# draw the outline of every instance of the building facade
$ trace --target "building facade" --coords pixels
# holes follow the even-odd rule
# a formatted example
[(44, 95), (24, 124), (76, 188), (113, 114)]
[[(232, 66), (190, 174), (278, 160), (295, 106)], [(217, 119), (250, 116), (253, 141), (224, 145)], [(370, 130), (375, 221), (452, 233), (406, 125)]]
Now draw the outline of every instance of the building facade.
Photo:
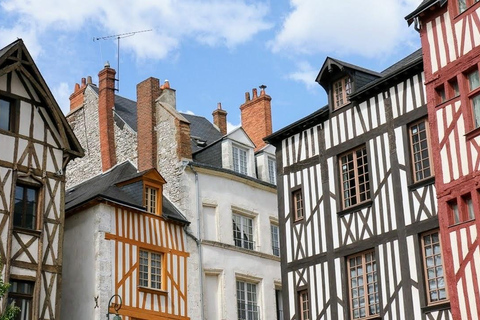
[(60, 312), (63, 255), (62, 246), (63, 242), (65, 179), (66, 166), (72, 159), (83, 156), (83, 151), (23, 42), (21, 38), (0, 50), (0, 144), (2, 149), (0, 153), (0, 249), (3, 279), (11, 285), (6, 299), (2, 299), (2, 307), (14, 300), (21, 311), (16, 319), (58, 319)]
[(276, 147), (278, 178), (279, 225), (281, 234), (282, 283), (285, 289), (284, 302), (285, 319), (452, 319), (444, 272), (445, 258), (440, 250), (443, 239), (437, 216), (435, 177), (425, 91), (422, 54), (420, 50), (379, 73), (330, 58), (326, 59), (316, 80), (328, 94), (328, 105), (268, 137), (268, 141)]
[(149, 78), (137, 85), (137, 100), (133, 101), (116, 95), (114, 91), (114, 70), (106, 66), (99, 74), (99, 86), (94, 85), (90, 78), (83, 79), (71, 96), (71, 112), (66, 116), (87, 152), (84, 160), (72, 162), (69, 168), (69, 186), (74, 187), (84, 179), (102, 172), (102, 168), (129, 159), (140, 171), (155, 167), (165, 180), (164, 191), (166, 198), (184, 214), (189, 222), (185, 244), (189, 257), (187, 268), (188, 317), (196, 319), (279, 319), (282, 315), (278, 222), (277, 215), (276, 192), (275, 152), (272, 146), (265, 143), (262, 138), (271, 134), (271, 99), (265, 92), (265, 86), (258, 94), (257, 89), (245, 94), (245, 103), (241, 106), (242, 116), (242, 128), (227, 133), (227, 113), (219, 104), (213, 112), (213, 123), (202, 117), (179, 112), (176, 107), (176, 92), (166, 81), (162, 86), (157, 78)]
[[(65, 268), (62, 288), (64, 301), (62, 305), (62, 318), (75, 319), (104, 319), (107, 310), (113, 314), (118, 313), (125, 319), (190, 319), (187, 315), (188, 302), (187, 297), (187, 264), (189, 255), (186, 251), (184, 227), (188, 225), (188, 221), (162, 194), (165, 181), (155, 168), (140, 172), (128, 161), (113, 167), (105, 172), (71, 188), (66, 194), (65, 253), (64, 260)], [(117, 312), (114, 305), (108, 306), (109, 298), (116, 293), (121, 297), (115, 297), (111, 301), (121, 305)]]
[(438, 204), (438, 212), (445, 262), (445, 269), (453, 319), (480, 319), (480, 302), (477, 295), (480, 290), (478, 270), (480, 258), (478, 238), (480, 223), (479, 181), (480, 109), (479, 95), (480, 39), (480, 3), (471, 0), (463, 1), (430, 1), (426, 0), (406, 18), (410, 23), (414, 22), (416, 28), (420, 34), (424, 58), (426, 91), (428, 100), (428, 117), (431, 129)]

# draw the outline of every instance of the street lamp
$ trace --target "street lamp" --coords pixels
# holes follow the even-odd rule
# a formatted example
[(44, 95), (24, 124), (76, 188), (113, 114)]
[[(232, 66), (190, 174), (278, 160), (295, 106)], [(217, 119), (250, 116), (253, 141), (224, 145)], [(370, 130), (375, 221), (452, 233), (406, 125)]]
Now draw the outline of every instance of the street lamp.
[(122, 299), (120, 295), (116, 294), (110, 298), (110, 299), (107, 306), (107, 313), (106, 315), (107, 319), (110, 319), (110, 306), (113, 299), (113, 298), (118, 297), (120, 301), (120, 303), (113, 303), (113, 307), (115, 311), (115, 315), (113, 318), (113, 320), (122, 320), (121, 316), (118, 314), (118, 310), (121, 309), (122, 305)]

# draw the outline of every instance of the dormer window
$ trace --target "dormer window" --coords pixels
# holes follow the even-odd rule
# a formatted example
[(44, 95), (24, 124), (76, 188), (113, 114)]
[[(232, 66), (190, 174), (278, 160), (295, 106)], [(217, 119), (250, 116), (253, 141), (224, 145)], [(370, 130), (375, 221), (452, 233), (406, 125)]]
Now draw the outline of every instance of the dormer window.
[(239, 147), (238, 146), (234, 146), (232, 147), (233, 155), (233, 167), (234, 171), (243, 174), (247, 175), (247, 150)]
[(146, 211), (153, 214), (157, 214), (158, 210), (158, 189), (150, 186), (145, 186), (145, 205)]
[(348, 97), (348, 95), (352, 93), (352, 81), (350, 77), (346, 76), (337, 81), (333, 83), (333, 99), (334, 109), (337, 109), (345, 105), (349, 102)]

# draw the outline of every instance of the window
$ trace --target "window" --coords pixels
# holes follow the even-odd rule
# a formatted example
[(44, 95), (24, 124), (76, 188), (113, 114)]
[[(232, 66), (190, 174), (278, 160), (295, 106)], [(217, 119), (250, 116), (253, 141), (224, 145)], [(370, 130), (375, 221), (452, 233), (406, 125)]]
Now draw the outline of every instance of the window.
[(257, 305), (257, 288), (256, 284), (237, 280), (236, 282), (237, 298), (237, 311), (239, 320), (260, 320), (259, 309)]
[(433, 174), (433, 168), (430, 162), (430, 150), (428, 122), (426, 118), (414, 123), (409, 126), (410, 144), (412, 157), (412, 161), (414, 182), (418, 182), (427, 178), (431, 177)]
[(16, 280), (11, 279), (8, 297), (8, 304), (15, 302), (15, 305), (19, 307), (21, 310), (14, 319), (17, 320), (31, 320), (32, 305), (34, 286), (34, 282), (30, 281)]
[(269, 157), (268, 160), (268, 172), (269, 182), (273, 184), (276, 184), (276, 163), (274, 159)]
[(156, 214), (158, 212), (157, 209), (158, 199), (157, 201), (158, 193), (158, 189), (146, 186), (145, 187), (145, 203), (146, 211), (150, 213)]
[(295, 222), (303, 219), (304, 215), (303, 196), (302, 191), (301, 189), (292, 192), (293, 210), (295, 218)]
[(162, 264), (162, 254), (158, 253), (151, 252), (143, 250), (139, 250), (139, 286), (142, 287), (156, 289), (161, 289), (161, 285), (162, 279), (161, 280)]
[(379, 292), (378, 288), (376, 263), (374, 251), (371, 250), (366, 252), (358, 254), (348, 257), (347, 261), (348, 267), (349, 289), (351, 313), (351, 319), (365, 319), (380, 313)]
[(309, 299), (308, 290), (303, 290), (298, 292), (299, 302), (299, 304), (300, 320), (310, 320), (310, 316)]
[(347, 76), (333, 83), (333, 97), (334, 109), (340, 108), (348, 103), (348, 95), (352, 93), (352, 83), (351, 78)]
[(480, 1), (478, 0), (458, 0), (458, 5), (459, 13), (461, 13), (467, 10), (467, 8)]
[(422, 243), (425, 275), (427, 299), (429, 305), (441, 302), (447, 299), (447, 294), (444, 276), (443, 261), (441, 251), (440, 236), (438, 230), (437, 230), (421, 235)]
[(340, 161), (341, 177), (341, 184), (343, 200), (343, 205), (344, 209), (358, 204), (370, 199), (370, 193), (369, 176), (367, 154), (366, 146), (362, 146), (354, 150), (347, 152), (339, 157)]
[(15, 190), (15, 196), (14, 219), (13, 224), (15, 227), (19, 227), (33, 230), (37, 228), (37, 210), (38, 192), (38, 188), (21, 184), (17, 184)]
[(233, 214), (233, 235), (235, 246), (242, 248), (253, 250), (254, 249), (253, 232), (253, 219), (245, 216)]
[(473, 124), (474, 128), (480, 127), (480, 89), (480, 85), (479, 72), (477, 68), (466, 75), (468, 82), (469, 93), (468, 96), (471, 104), (473, 116)]
[(283, 307), (282, 290), (280, 289), (275, 289), (276, 307), (277, 320), (282, 320), (284, 319), (283, 314)]
[(15, 115), (17, 111), (17, 105), (16, 101), (8, 98), (0, 97), (0, 130), (3, 130), (15, 132), (16, 130), (16, 119)]
[(273, 255), (278, 256), (280, 256), (279, 237), (279, 228), (277, 225), (271, 224), (271, 233), (272, 245), (272, 249)]
[(475, 219), (475, 216), (472, 197), (468, 194), (461, 197), (459, 202), (456, 198), (448, 202), (450, 209), (450, 225), (453, 225), (468, 221)]
[(445, 89), (443, 85), (440, 86), (435, 89), (435, 90), (437, 94), (437, 102), (438, 104), (442, 103), (446, 101), (446, 96)]
[(247, 175), (247, 150), (234, 146), (233, 147), (233, 163), (234, 171), (243, 174)]

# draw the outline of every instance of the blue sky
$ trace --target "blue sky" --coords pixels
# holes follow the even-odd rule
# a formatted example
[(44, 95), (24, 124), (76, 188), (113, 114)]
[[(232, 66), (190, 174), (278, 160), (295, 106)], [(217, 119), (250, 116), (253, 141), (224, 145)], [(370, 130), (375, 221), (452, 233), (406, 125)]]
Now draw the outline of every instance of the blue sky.
[(115, 70), (117, 66), (117, 39), (92, 41), (94, 38), (152, 29), (120, 40), (120, 95), (136, 100), (136, 84), (149, 77), (159, 78), (162, 84), (166, 78), (177, 91), (177, 110), (204, 116), (209, 120), (219, 101), (228, 113), (227, 120), (231, 126), (240, 125), (239, 107), (244, 101), (245, 93), (263, 84), (267, 86), (266, 92), (272, 97), (273, 131), (278, 130), (326, 105), (326, 92), (314, 81), (327, 55), (335, 58), (380, 72), (420, 47), (419, 35), (412, 27), (408, 27), (404, 17), (418, 6), (421, 0), (235, 0), (106, 0), (0, 0), (0, 48), (22, 37), (63, 111), (68, 112), (70, 95), (76, 83), (80, 83), (82, 77), (92, 76), (94, 83), (98, 83), (98, 74), (107, 60)]

